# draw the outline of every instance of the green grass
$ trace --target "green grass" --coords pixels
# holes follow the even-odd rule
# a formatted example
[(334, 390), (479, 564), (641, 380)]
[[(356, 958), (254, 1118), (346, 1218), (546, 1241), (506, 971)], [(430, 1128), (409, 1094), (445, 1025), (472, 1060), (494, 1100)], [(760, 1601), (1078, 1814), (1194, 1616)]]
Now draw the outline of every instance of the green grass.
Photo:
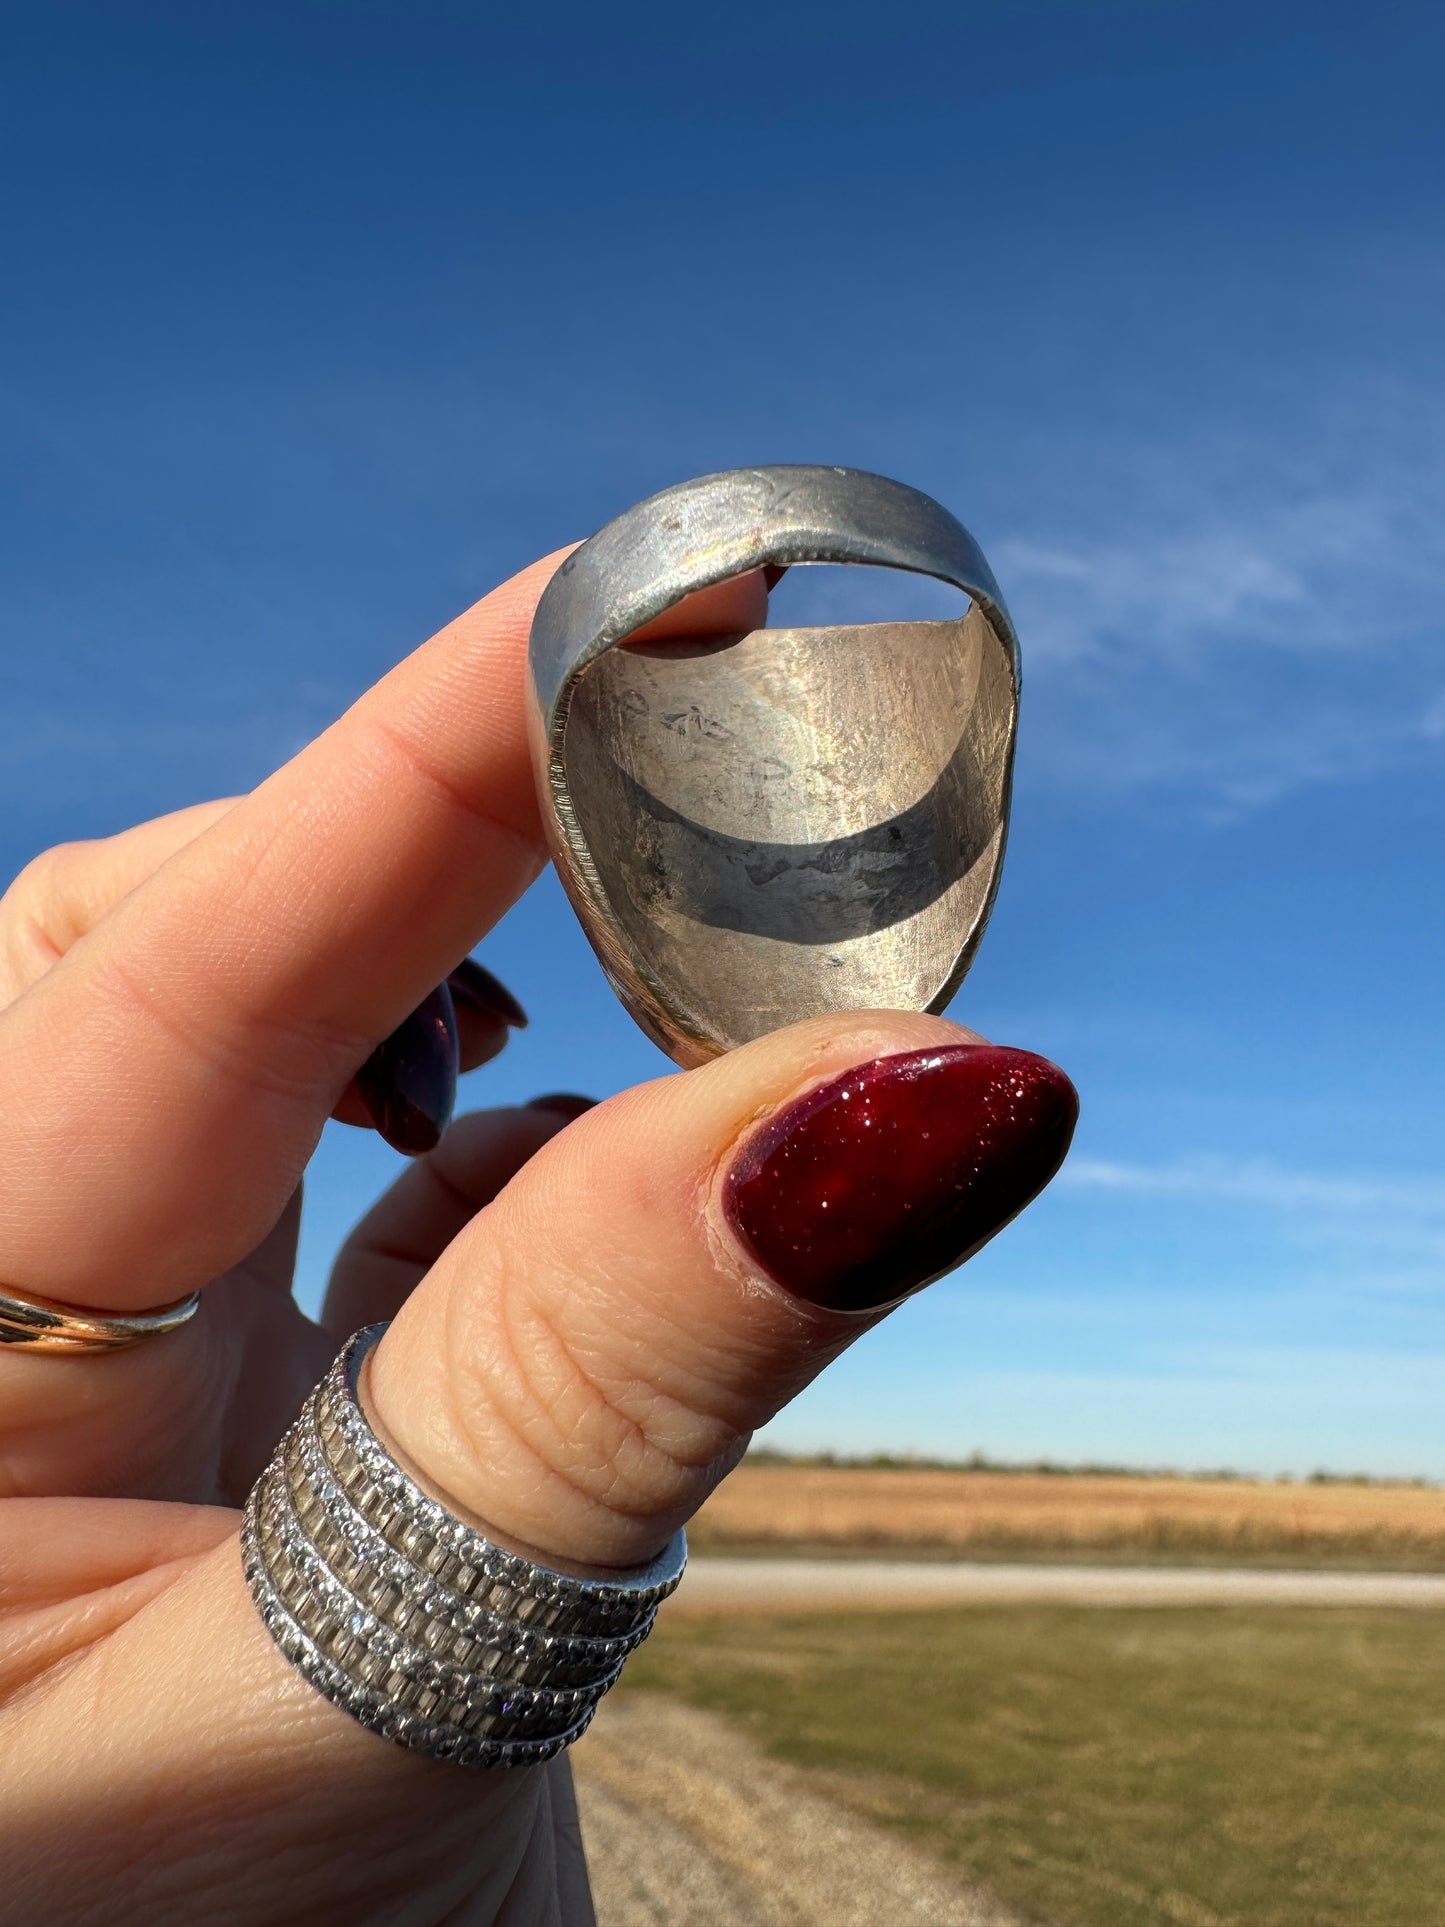
[(666, 1620), (629, 1666), (628, 1686), (660, 1689), (735, 1718), (774, 1754), (822, 1774), (833, 1797), (930, 1845), (1024, 1912), (1065, 1927), (1445, 1927), (1445, 1623), (1428, 1611), (1305, 1609), (1096, 1609), (1017, 1606), (897, 1615)]

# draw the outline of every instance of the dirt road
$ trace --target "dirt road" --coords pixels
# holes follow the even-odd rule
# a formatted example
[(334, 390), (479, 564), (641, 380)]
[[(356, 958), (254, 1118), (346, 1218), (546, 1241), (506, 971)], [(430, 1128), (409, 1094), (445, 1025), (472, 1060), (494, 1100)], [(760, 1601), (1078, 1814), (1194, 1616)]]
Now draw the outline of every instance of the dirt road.
[(599, 1927), (1017, 1927), (1016, 1919), (922, 1851), (846, 1812), (813, 1790), (803, 1775), (766, 1757), (720, 1718), (654, 1695), (634, 1692), (607, 1701), (572, 1756)]
[(1445, 1573), (1271, 1571), (1241, 1568), (1060, 1565), (834, 1559), (734, 1558), (695, 1556), (668, 1613), (786, 1610), (832, 1611), (906, 1605), (915, 1608), (1020, 1600), (1089, 1605), (1190, 1606), (1206, 1604), (1445, 1607)]

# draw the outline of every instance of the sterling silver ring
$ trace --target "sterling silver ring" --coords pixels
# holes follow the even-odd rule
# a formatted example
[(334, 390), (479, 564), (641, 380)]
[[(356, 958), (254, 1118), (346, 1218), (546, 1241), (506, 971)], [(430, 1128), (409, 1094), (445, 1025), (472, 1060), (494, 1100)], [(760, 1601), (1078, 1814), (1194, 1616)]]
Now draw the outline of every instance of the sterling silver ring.
[(580, 1736), (630, 1653), (649, 1633), (658, 1607), (683, 1576), (687, 1545), (679, 1531), (653, 1565), (599, 1581), (550, 1570), (494, 1544), (420, 1488), (378, 1440), (357, 1400), (357, 1373), (386, 1327), (377, 1325), (353, 1337), (283, 1440), (247, 1503), (241, 1543), (247, 1582), (263, 1621), (282, 1652), (317, 1691), (369, 1729), (412, 1750), (468, 1767), (506, 1767), (543, 1761)]
[[(530, 635), (532, 749), (544, 819), (559, 876), (618, 995), (642, 1028), (680, 1063), (691, 1065), (802, 1017), (855, 1008), (943, 1009), (971, 963), (996, 893), (1006, 834), (1017, 711), (1018, 647), (1012, 623), (986, 559), (961, 523), (926, 494), (880, 476), (831, 467), (764, 467), (712, 475), (668, 489), (612, 521), (565, 560), (541, 598)], [(693, 592), (755, 569), (824, 562), (871, 565), (931, 576), (961, 591), (968, 603), (957, 618), (753, 632), (628, 646), (629, 636)]]

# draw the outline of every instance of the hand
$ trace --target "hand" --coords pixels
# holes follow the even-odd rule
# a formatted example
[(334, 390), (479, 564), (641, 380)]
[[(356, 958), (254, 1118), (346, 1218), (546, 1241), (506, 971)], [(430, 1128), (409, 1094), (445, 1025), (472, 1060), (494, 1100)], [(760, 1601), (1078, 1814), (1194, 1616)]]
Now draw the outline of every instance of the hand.
[[(985, 1049), (951, 1022), (896, 1013), (838, 1016), (773, 1035), (705, 1068), (638, 1088), (576, 1117), (546, 1104), (464, 1118), (383, 1197), (340, 1254), (319, 1325), (290, 1298), (301, 1175), (328, 1115), (371, 1116), (427, 1142), (444, 1122), (449, 1061), (435, 994), (544, 861), (523, 726), (523, 670), (529, 618), (556, 556), (498, 589), (410, 658), (257, 792), (47, 855), (0, 904), (0, 1277), (19, 1292), (101, 1310), (146, 1310), (206, 1285), (200, 1313), (178, 1332), (105, 1357), (0, 1355), (0, 1785), (6, 1918), (58, 1922), (544, 1921), (579, 1917), (564, 1767), (474, 1774), (412, 1755), (363, 1731), (293, 1673), (262, 1627), (240, 1574), (237, 1505), (341, 1339), (362, 1323), (395, 1316), (369, 1372), (370, 1413), (437, 1495), (505, 1544), (584, 1573), (646, 1562), (738, 1459), (750, 1435), (896, 1298), (964, 1257), (1026, 1203), (1062, 1160), (1075, 1112), (1068, 1080), (1037, 1057)], [(765, 585), (757, 576), (722, 585), (667, 618), (672, 634), (748, 628), (765, 619)], [(430, 1066), (406, 1102), (406, 1049), (376, 1052), (431, 997)], [(463, 1061), (479, 1062), (504, 1042), (507, 1011), (459, 1010)]]

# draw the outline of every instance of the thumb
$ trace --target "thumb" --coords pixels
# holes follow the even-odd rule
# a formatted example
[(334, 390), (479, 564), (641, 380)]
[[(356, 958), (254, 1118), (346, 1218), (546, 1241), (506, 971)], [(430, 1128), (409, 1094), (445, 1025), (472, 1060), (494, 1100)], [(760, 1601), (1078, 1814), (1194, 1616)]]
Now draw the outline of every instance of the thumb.
[(553, 1563), (617, 1568), (647, 1561), (738, 1459), (750, 1435), (887, 1308), (971, 1255), (1026, 1205), (1063, 1162), (1077, 1114), (1077, 1096), (1064, 1074), (1040, 1056), (992, 1046), (941, 1018), (877, 1013), (819, 1019), (761, 1039), (712, 1064), (632, 1090), (590, 1111), (551, 1141), (443, 1253), (372, 1356), (367, 1398), (374, 1421), (425, 1484), (496, 1537)]

